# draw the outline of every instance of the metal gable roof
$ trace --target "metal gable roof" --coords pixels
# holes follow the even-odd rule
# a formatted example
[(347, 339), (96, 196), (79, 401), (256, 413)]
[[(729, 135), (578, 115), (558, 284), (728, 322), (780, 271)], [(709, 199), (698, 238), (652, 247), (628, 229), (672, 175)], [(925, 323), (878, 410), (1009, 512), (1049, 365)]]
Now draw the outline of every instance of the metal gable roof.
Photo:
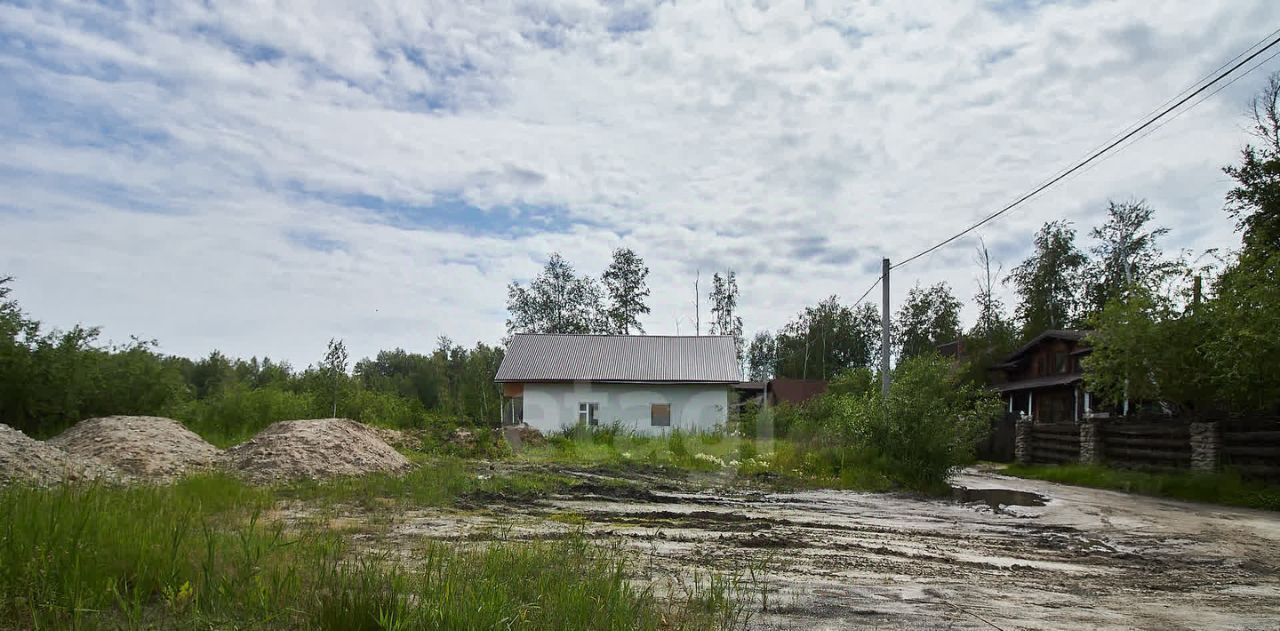
[(516, 334), (509, 344), (495, 378), (495, 382), (550, 381), (677, 382), (734, 383), (741, 381), (734, 338), (727, 336), (562, 335), (558, 334)]

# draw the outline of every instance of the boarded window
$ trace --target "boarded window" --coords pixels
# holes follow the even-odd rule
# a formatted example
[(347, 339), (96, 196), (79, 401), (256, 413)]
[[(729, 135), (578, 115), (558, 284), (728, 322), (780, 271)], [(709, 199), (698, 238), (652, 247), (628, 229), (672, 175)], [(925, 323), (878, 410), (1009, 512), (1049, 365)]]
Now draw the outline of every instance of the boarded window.
[(670, 404), (651, 404), (651, 425), (657, 427), (659, 426), (664, 427), (670, 426), (671, 422), (671, 408)]
[(593, 426), (598, 426), (599, 404), (594, 402), (583, 402), (579, 404), (578, 423)]

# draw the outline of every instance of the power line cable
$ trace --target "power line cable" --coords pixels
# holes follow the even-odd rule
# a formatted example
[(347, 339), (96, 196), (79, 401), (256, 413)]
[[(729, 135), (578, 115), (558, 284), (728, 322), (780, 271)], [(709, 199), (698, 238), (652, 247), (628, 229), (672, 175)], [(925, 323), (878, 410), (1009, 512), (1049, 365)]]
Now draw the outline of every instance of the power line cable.
[[(1082, 159), (1086, 156), (1104, 146), (1130, 130), (1146, 119), (1154, 115), (1174, 101), (1208, 80), (1213, 76), (1274, 36), (1280, 34), (1280, 27), (1273, 31), (1257, 41), (1234, 57), (1203, 76), (1177, 94), (1171, 97), (1107, 139), (1094, 146), (1084, 153), (1078, 160)], [(1050, 179), (1061, 173), (1068, 167), (1064, 167), (1052, 175)]]
[(874, 290), (879, 284), (882, 278), (878, 277), (871, 285), (862, 295), (860, 298), (853, 303), (855, 307), (863, 302), (872, 290)]
[(1262, 54), (1280, 43), (1279, 37), (1219, 74), (1210, 81), (1199, 87), (1156, 115), (1112, 142), (1069, 169), (1057, 175), (1011, 203), (992, 213), (978, 222), (938, 243), (904, 260), (892, 265), (890, 269), (896, 269), (949, 244), (1020, 205), (1046, 189), (1088, 165), (1167, 115)]
[(1177, 112), (1172, 116), (1160, 122), (1160, 124), (1153, 127), (1134, 139), (1077, 174), (1082, 175), (1088, 172), (1142, 140), (1178, 118), (1183, 114), (1191, 110), (1241, 79), (1251, 74), (1258, 69), (1267, 64), (1280, 55), (1280, 49), (1242, 73), (1235, 76), (1228, 82), (1220, 86), (1212, 92), (1204, 96), (1189, 106)]

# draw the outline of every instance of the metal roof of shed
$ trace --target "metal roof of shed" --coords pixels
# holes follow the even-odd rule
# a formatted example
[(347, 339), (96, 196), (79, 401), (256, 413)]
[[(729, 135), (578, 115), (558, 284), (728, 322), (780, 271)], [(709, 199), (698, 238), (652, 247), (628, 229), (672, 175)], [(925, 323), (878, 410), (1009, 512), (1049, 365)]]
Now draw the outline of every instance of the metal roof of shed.
[(495, 382), (568, 381), (694, 383), (738, 383), (741, 379), (734, 338), (730, 336), (565, 335), (559, 334), (515, 334), (509, 345), (495, 377)]

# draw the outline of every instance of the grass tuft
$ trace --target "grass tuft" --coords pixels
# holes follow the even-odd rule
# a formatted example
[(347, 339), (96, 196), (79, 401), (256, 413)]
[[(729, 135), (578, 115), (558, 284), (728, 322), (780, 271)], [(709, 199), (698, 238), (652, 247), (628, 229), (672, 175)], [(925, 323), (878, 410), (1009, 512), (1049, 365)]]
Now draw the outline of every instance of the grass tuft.
[(1242, 479), (1238, 474), (1230, 471), (1220, 473), (1184, 472), (1154, 472), (1114, 469), (1099, 466), (1071, 465), (1052, 466), (1015, 464), (1005, 468), (1002, 473), (1014, 476), (1096, 488), (1116, 490), (1147, 495), (1276, 511), (1280, 509), (1280, 486)]

